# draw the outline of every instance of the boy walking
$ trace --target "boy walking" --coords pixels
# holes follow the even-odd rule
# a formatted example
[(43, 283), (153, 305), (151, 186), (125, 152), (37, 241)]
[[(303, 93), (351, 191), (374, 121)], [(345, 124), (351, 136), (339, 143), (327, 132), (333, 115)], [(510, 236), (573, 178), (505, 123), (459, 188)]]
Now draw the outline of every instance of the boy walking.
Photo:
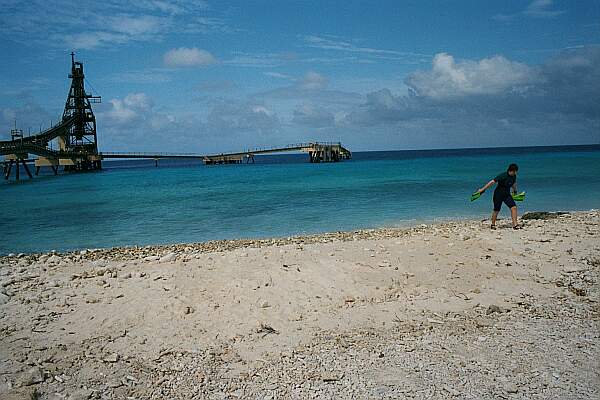
[(509, 165), (507, 171), (500, 174), (492, 180), (488, 182), (485, 186), (478, 190), (479, 193), (482, 193), (494, 184), (497, 184), (493, 197), (493, 208), (491, 225), (491, 229), (496, 229), (496, 223), (497, 217), (503, 203), (510, 208), (511, 212), (512, 222), (513, 229), (521, 229), (521, 227), (518, 223), (517, 218), (517, 207), (513, 198), (512, 199), (511, 190), (515, 195), (517, 192), (517, 185), (516, 185), (518, 166), (514, 163)]

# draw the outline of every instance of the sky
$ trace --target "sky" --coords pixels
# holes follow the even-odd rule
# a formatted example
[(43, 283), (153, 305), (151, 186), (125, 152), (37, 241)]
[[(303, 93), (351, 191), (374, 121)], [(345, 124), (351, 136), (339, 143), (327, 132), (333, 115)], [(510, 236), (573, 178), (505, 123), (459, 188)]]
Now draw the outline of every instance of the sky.
[(94, 104), (100, 151), (155, 151), (213, 153), (310, 141), (340, 141), (354, 151), (576, 144), (600, 143), (600, 1), (393, 1), (297, 1), (136, 0), (126, 1), (0, 0), (0, 139), (6, 139), (15, 123), (27, 133), (41, 130), (60, 120), (69, 86), (70, 51), (84, 63), (87, 93), (102, 96), (102, 104)]

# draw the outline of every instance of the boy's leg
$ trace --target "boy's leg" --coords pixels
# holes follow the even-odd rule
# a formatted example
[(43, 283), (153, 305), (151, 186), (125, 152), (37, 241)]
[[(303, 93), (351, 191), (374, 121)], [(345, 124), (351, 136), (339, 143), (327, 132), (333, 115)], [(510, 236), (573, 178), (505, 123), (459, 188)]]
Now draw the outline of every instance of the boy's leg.
[(494, 196), (493, 201), (493, 209), (491, 221), (491, 225), (492, 229), (495, 229), (497, 217), (502, 205), (502, 198), (498, 198), (497, 196)]
[(513, 227), (516, 227), (518, 225), (517, 214), (517, 206), (513, 206), (512, 208), (511, 206), (511, 211), (512, 223)]
[(492, 213), (491, 222), (491, 226), (494, 227), (495, 227), (497, 218), (499, 211), (494, 210)]
[(508, 196), (505, 200), (504, 198), (504, 203), (509, 207), (511, 211), (512, 223), (513, 228), (518, 226), (517, 215), (517, 207), (515, 202), (512, 196)]

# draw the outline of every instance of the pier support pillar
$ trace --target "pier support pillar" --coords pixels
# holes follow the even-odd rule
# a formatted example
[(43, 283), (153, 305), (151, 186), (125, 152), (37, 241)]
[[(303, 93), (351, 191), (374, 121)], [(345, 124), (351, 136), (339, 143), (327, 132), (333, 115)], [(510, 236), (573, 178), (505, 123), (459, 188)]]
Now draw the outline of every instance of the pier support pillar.
[(29, 168), (25, 160), (21, 160), (22, 163), (24, 168), (30, 179), (34, 178), (33, 177)]
[(11, 159), (8, 164), (8, 166), (5, 165), (5, 179), (7, 180), (9, 179), (12, 168), (13, 162), (15, 162)]

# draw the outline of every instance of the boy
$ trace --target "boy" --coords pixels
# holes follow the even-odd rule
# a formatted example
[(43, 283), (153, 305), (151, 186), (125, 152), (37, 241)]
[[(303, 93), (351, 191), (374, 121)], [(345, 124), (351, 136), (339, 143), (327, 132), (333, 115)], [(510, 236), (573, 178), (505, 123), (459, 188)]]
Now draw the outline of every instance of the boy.
[(497, 184), (493, 197), (493, 205), (494, 203), (491, 222), (491, 229), (495, 230), (497, 217), (503, 202), (511, 209), (512, 225), (514, 230), (521, 229), (521, 227), (517, 221), (517, 207), (511, 193), (511, 187), (513, 193), (517, 194), (517, 187), (516, 183), (518, 167), (515, 163), (509, 165), (507, 171), (498, 175), (497, 177), (490, 181), (482, 188), (477, 192), (482, 193), (494, 184)]

